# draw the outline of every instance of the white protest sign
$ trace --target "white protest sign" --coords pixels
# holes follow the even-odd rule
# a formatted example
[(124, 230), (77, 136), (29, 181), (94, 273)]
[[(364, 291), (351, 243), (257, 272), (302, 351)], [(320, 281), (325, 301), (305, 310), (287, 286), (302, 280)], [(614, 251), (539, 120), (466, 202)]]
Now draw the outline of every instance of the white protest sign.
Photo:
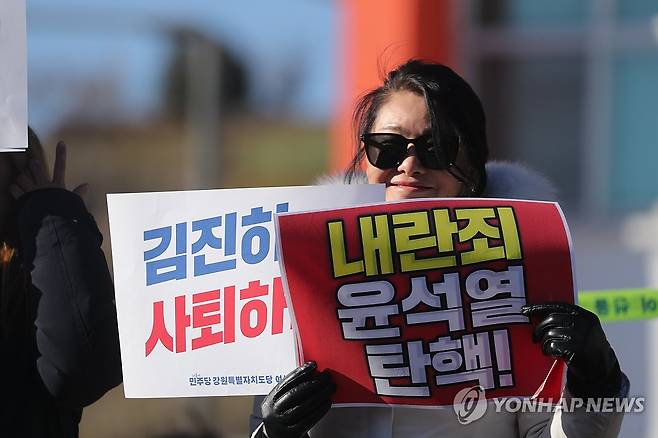
[(344, 207), (383, 201), (384, 185), (358, 185), (258, 188), (127, 194), (108, 194), (108, 204), (125, 395), (129, 397), (174, 397), (266, 394), (282, 377), (296, 366), (294, 340), (281, 283), (273, 220), (273, 213)]
[(0, 5), (0, 152), (22, 150), (26, 149), (27, 145), (27, 68), (26, 45), (26, 0), (1, 0)]

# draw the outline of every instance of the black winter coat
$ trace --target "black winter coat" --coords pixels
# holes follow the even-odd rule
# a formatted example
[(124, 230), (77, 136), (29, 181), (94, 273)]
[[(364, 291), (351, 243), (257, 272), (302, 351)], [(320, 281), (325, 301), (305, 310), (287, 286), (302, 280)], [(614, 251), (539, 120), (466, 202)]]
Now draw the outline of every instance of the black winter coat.
[(15, 244), (16, 254), (9, 263), (0, 264), (0, 373), (2, 380), (1, 392), (0, 437), (77, 437), (82, 408), (98, 400), (105, 392), (119, 384), (122, 380), (113, 286), (101, 245), (102, 237), (93, 219), (78, 196), (64, 189), (43, 189), (28, 194), (20, 200), (17, 226), (19, 239)]

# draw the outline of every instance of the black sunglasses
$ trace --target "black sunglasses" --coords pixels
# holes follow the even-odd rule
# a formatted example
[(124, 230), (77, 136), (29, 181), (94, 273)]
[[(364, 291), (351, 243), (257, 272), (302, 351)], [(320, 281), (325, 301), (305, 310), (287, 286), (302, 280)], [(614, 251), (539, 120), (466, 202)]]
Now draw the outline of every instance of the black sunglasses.
[(416, 155), (424, 167), (437, 170), (444, 170), (450, 168), (453, 164), (457, 149), (458, 141), (457, 137), (446, 136), (441, 148), (436, 148), (430, 133), (413, 139), (409, 139), (399, 134), (393, 133), (363, 133), (360, 138), (364, 142), (365, 152), (369, 162), (374, 166), (381, 169), (397, 168), (408, 155), (408, 145), (413, 143)]

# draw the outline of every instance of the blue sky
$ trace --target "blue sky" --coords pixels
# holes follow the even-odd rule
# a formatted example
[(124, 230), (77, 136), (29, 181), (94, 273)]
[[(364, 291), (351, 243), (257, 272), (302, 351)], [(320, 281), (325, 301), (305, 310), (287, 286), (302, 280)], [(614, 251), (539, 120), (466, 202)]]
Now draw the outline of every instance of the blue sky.
[[(117, 90), (111, 102), (118, 116), (130, 118), (148, 113), (158, 106), (163, 67), (167, 64), (170, 47), (165, 31), (172, 26), (184, 25), (193, 27), (222, 42), (243, 61), (254, 87), (251, 102), (266, 112), (276, 111), (278, 79), (287, 70), (298, 67), (301, 82), (291, 99), (289, 111), (293, 116), (318, 121), (325, 121), (330, 114), (332, 97), (335, 87), (335, 42), (336, 12), (332, 0), (138, 0), (28, 0), (28, 59), (31, 121), (49, 130), (62, 116), (74, 110), (84, 83), (90, 78), (100, 78), (111, 83)], [(88, 100), (94, 101), (92, 92)], [(111, 104), (105, 101), (98, 106)]]

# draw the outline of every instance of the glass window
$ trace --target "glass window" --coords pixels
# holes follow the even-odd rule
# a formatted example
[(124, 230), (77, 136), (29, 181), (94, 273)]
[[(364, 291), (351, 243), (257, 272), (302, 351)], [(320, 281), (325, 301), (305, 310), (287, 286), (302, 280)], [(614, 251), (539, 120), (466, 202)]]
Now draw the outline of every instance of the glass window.
[(521, 28), (532, 28), (538, 26), (563, 27), (583, 24), (587, 15), (588, 2), (577, 0), (479, 0), (476, 9), (479, 13), (478, 21), (484, 25), (500, 25)]
[(617, 17), (622, 20), (634, 20), (651, 19), (653, 16), (658, 15), (658, 2), (655, 0), (619, 0), (616, 2), (617, 6)]
[(575, 206), (581, 197), (582, 151), (582, 120), (584, 63), (581, 58), (564, 56), (551, 58), (491, 59), (482, 62), (480, 72), (481, 93), (488, 120), (487, 125), (492, 158), (520, 161), (541, 172), (557, 185), (560, 193), (560, 200), (568, 206)]
[(610, 178), (609, 187), (610, 205), (615, 209), (632, 209), (648, 207), (652, 202), (658, 200), (658, 113), (657, 107), (658, 97), (658, 52), (644, 52), (640, 53), (618, 55), (614, 63), (614, 73), (610, 154)]

